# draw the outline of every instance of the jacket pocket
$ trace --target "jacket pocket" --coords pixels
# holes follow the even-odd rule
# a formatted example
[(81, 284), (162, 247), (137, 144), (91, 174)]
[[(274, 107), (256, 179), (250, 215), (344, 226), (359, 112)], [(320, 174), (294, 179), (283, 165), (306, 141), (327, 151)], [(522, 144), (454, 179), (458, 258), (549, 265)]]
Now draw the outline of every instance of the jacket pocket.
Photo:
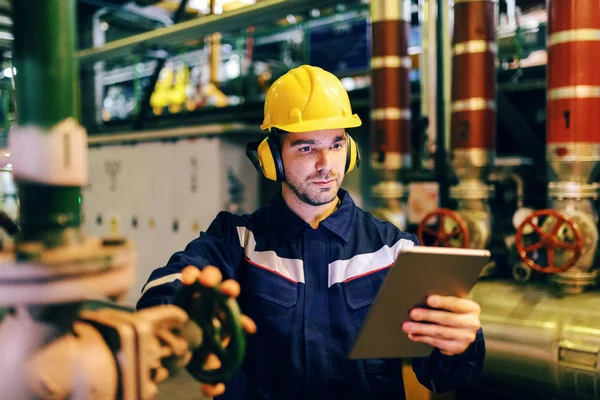
[[(356, 328), (357, 336), (366, 318), (378, 292), (384, 280), (388, 270), (385, 269), (344, 283), (344, 295)], [(386, 362), (382, 359), (366, 359), (361, 361), (363, 361), (366, 371), (371, 373), (380, 371), (386, 368)]]
[(293, 311), (297, 303), (298, 293), (298, 284), (274, 273), (253, 265), (249, 265), (248, 281), (245, 289), (248, 293), (248, 305), (247, 314), (257, 323), (257, 328), (264, 331), (278, 332), (287, 334), (289, 332)]

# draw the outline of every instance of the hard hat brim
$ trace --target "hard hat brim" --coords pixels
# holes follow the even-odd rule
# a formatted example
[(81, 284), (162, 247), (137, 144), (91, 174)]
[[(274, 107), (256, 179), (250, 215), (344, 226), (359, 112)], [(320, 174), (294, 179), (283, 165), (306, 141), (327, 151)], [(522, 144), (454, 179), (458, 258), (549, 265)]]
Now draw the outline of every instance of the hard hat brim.
[(272, 125), (264, 122), (260, 127), (263, 130), (274, 128), (289, 132), (305, 132), (332, 129), (337, 129), (352, 128), (361, 126), (362, 122), (360, 118), (356, 113), (350, 117), (337, 117), (306, 121), (285, 125)]

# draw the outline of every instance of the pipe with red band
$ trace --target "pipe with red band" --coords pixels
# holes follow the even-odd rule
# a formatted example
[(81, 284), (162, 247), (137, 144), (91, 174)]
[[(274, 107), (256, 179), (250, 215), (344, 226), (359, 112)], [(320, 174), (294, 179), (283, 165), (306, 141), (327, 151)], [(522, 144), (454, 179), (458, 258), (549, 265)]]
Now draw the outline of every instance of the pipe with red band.
[(548, 78), (547, 109), (547, 144), (552, 145), (560, 143), (600, 143), (600, 76), (597, 72), (597, 58), (600, 53), (600, 2), (596, 0), (548, 0)]
[(372, 31), (372, 58), (371, 62), (372, 86), (372, 109), (371, 113), (372, 127), (372, 163), (375, 168), (394, 170), (399, 170), (410, 166), (410, 90), (409, 73), (411, 66), (411, 61), (408, 52), (408, 46), (410, 23), (410, 0), (372, 0), (371, 5)]
[(495, 92), (496, 88), (495, 69), (495, 58), (497, 50), (495, 25), (496, 7), (496, 2), (487, 0), (456, 0), (454, 7), (454, 32), (452, 46), (451, 149), (474, 149), (495, 150), (495, 121), (496, 115)]

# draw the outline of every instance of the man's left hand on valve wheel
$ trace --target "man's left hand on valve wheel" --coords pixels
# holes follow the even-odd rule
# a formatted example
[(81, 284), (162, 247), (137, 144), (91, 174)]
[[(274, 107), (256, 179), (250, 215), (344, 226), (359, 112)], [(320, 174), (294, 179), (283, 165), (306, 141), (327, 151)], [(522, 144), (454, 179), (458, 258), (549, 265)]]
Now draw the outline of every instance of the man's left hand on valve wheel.
[(439, 349), (441, 353), (450, 356), (459, 355), (465, 352), (470, 345), (475, 341), (477, 333), (480, 327), (480, 305), (468, 299), (446, 296), (432, 295), (427, 298), (427, 305), (435, 309), (417, 308), (411, 310), (410, 315), (412, 321), (403, 323), (403, 331), (407, 333), (410, 339), (416, 342), (421, 342), (429, 344)]

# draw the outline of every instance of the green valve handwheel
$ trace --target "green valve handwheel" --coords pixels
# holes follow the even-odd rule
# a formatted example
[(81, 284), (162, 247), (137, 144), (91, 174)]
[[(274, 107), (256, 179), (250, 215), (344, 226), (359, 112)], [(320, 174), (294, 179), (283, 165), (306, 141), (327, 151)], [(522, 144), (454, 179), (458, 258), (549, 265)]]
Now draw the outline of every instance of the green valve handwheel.
[[(246, 344), (245, 334), (241, 322), (241, 313), (236, 300), (221, 293), (218, 288), (208, 288), (197, 282), (195, 284), (181, 287), (175, 297), (174, 304), (187, 312), (190, 319), (188, 326), (184, 335), (190, 338), (190, 346), (192, 350), (192, 358), (186, 367), (187, 371), (199, 382), (211, 384), (225, 383), (240, 369), (244, 360)], [(206, 369), (205, 365), (208, 357), (212, 353), (217, 357), (222, 365), (216, 369)]]

